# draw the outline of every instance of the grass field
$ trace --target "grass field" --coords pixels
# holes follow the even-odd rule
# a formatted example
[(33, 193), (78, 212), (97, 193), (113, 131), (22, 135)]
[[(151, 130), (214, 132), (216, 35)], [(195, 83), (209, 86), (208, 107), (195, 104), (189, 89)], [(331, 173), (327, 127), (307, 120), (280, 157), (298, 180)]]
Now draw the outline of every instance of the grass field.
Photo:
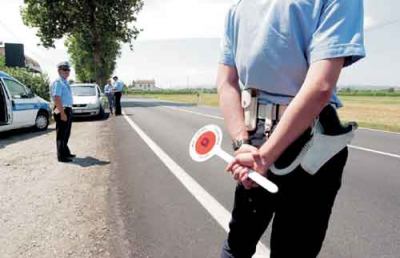
[[(381, 97), (375, 96), (341, 96), (344, 106), (343, 108), (339, 109), (339, 115), (343, 121), (356, 121), (362, 127), (385, 130), (389, 131), (400, 132), (400, 96), (385, 96)], [(200, 94), (200, 96), (186, 94), (162, 95), (164, 94), (146, 95), (129, 95), (132, 97), (143, 97), (189, 103), (201, 105), (218, 106), (218, 98), (216, 94)]]
[(345, 96), (340, 97), (344, 104), (343, 108), (339, 109), (339, 114), (342, 119), (346, 121), (357, 121), (360, 126), (391, 131), (400, 132), (400, 97), (379, 97)]

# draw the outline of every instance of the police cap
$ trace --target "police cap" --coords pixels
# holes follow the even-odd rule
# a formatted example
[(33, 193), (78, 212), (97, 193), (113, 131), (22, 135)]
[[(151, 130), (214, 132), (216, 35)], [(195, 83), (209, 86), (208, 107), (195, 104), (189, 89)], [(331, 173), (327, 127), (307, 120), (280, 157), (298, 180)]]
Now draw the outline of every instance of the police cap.
[(70, 65), (68, 61), (62, 61), (64, 62), (59, 62), (61, 63), (57, 64), (57, 68), (60, 69), (70, 69)]

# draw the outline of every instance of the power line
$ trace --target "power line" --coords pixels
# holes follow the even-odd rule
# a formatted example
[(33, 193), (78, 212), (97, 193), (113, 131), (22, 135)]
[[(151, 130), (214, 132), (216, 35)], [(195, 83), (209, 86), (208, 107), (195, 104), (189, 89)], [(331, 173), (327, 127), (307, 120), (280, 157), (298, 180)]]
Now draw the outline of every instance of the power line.
[[(1, 27), (2, 27), (18, 41), (22, 43), (24, 43), (24, 41), (17, 35), (4, 23), (0, 20), (0, 23)], [(34, 58), (39, 59), (46, 60), (48, 62), (52, 62), (52, 60), (45, 55), (40, 55), (36, 52), (29, 48), (28, 51), (32, 54)]]

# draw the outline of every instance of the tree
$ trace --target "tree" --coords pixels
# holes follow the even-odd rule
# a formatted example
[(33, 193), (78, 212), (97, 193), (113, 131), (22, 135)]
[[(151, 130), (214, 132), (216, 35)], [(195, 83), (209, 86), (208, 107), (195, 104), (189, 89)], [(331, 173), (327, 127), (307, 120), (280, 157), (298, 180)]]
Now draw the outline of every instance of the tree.
[(94, 50), (91, 44), (86, 38), (84, 34), (80, 33), (70, 37), (65, 43), (67, 47), (76, 71), (77, 78), (81, 81), (96, 81), (95, 75), (97, 71), (98, 76), (102, 82), (111, 75), (114, 70), (116, 63), (116, 59), (120, 54), (120, 44), (114, 40), (105, 33), (101, 35), (102, 43), (100, 46), (100, 54), (101, 52), (98, 68), (94, 67), (93, 63), (94, 57)]
[(19, 68), (9, 67), (5, 66), (5, 57), (0, 55), (0, 71), (4, 71), (31, 89), (34, 93), (43, 98), (47, 100), (51, 99), (50, 98), (49, 91), (49, 85), (50, 83), (47, 74), (42, 74), (34, 73), (30, 71), (26, 68)]
[(60, 0), (56, 1), (52, 0), (24, 0), (24, 6), (21, 11), (24, 23), (29, 26), (38, 28), (37, 36), (39, 37), (43, 46), (47, 48), (54, 47), (54, 41), (65, 36), (67, 39), (66, 44), (76, 71), (80, 79), (88, 80), (93, 79), (102, 86), (107, 78), (110, 77), (115, 67), (115, 62), (118, 55), (121, 43), (129, 43), (132, 50), (132, 41), (136, 39), (141, 30), (133, 26), (137, 19), (136, 16), (143, 6), (143, 0)]

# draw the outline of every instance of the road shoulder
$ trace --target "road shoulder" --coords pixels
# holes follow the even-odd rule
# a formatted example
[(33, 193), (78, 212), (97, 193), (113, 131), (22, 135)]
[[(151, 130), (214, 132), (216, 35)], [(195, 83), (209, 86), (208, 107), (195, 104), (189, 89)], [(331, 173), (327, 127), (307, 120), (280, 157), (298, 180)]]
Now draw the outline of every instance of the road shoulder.
[(109, 211), (108, 198), (110, 190), (109, 183), (109, 177), (111, 172), (110, 145), (109, 141), (111, 133), (108, 123), (113, 121), (107, 120), (101, 121), (84, 121), (73, 123), (70, 148), (78, 156), (73, 163), (60, 163), (56, 160), (55, 137), (54, 124), (47, 133), (35, 135), (34, 137), (22, 137), (14, 136), (4, 139), (0, 139), (2, 143), (0, 166), (0, 232), (0, 252), (2, 257), (117, 257), (113, 254), (119, 249), (112, 244), (119, 242), (120, 236), (111, 223), (113, 220)]

